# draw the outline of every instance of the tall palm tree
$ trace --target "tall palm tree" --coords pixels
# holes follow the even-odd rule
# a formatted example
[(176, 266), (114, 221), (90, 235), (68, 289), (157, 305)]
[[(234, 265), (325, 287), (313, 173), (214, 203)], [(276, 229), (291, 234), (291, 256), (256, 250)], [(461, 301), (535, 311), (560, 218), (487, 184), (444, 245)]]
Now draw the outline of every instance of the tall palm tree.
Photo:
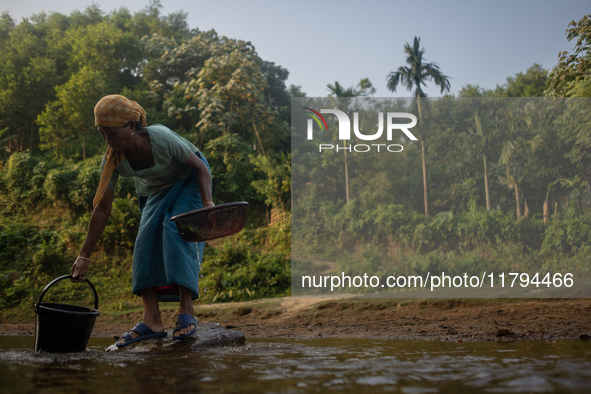
[(413, 95), (415, 101), (418, 108), (419, 118), (419, 130), (421, 137), (421, 146), (423, 173), (425, 216), (429, 214), (428, 207), (427, 181), (426, 172), (424, 137), (422, 134), (422, 125), (423, 111), (421, 102), (423, 97), (427, 97), (421, 87), (428, 81), (432, 81), (441, 88), (441, 92), (450, 91), (450, 87), (449, 77), (442, 74), (437, 63), (426, 63), (423, 58), (424, 50), (420, 48), (420, 38), (415, 36), (413, 46), (405, 44), (404, 51), (407, 55), (406, 62), (408, 66), (400, 66), (397, 71), (390, 73), (387, 78), (387, 86), (390, 91), (395, 92), (400, 82), (409, 90), (414, 90)]
[(536, 131), (531, 129), (532, 119), (521, 108), (513, 109), (509, 104), (505, 103), (505, 107), (501, 110), (503, 115), (504, 125), (503, 145), (498, 163), (506, 167), (506, 174), (505, 183), (514, 189), (516, 202), (516, 213), (518, 220), (521, 216), (521, 211), (519, 189), (518, 185), (519, 179), (517, 172), (517, 167), (522, 164), (526, 157), (531, 155), (543, 142), (542, 138)]
[[(358, 83), (356, 87), (352, 86), (348, 88), (344, 88), (337, 80), (334, 84), (327, 84), (327, 88), (332, 96), (339, 98), (351, 98), (361, 96), (372, 96), (376, 91), (369, 79), (365, 78)], [(350, 203), (349, 183), (347, 159), (346, 139), (345, 141), (344, 159), (345, 165), (345, 177), (346, 199), (346, 204)]]
[(474, 129), (470, 128), (468, 130), (470, 134), (474, 136), (479, 146), (479, 149), (483, 157), (484, 167), (484, 172), (485, 192), (487, 212), (490, 212), (491, 207), (489, 190), (487, 162), (487, 154), (490, 149), (490, 145), (494, 137), (495, 129), (495, 120), (491, 111), (483, 111), (482, 113), (477, 110), (474, 114), (474, 121), (475, 127)]

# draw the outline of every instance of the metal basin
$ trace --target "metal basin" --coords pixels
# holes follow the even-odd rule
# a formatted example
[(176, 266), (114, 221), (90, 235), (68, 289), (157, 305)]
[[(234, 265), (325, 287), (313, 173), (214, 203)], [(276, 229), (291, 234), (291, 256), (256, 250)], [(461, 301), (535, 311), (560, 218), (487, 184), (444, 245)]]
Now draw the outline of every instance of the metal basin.
[(181, 236), (185, 241), (192, 242), (201, 242), (220, 238), (237, 233), (242, 230), (245, 224), (245, 207), (249, 204), (245, 201), (218, 205), (212, 207), (208, 207), (174, 216), (170, 220), (175, 222), (178, 230)]

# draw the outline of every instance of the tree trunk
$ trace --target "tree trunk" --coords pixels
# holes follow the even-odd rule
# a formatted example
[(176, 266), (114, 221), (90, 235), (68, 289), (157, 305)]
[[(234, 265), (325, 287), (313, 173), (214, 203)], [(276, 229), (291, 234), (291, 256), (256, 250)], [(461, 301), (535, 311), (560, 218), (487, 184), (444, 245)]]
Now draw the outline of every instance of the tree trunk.
[(422, 161), (423, 173), (424, 195), (424, 200), (425, 216), (429, 216), (428, 207), (428, 196), (427, 185), (426, 168), (425, 155), (424, 142), (425, 141), (421, 140)]
[(260, 137), (258, 131), (254, 122), (252, 122), (252, 124), (256, 134), (256, 136), (259, 142), (260, 147), (261, 145), (261, 149), (264, 157), (265, 155), (266, 157), (265, 153), (264, 148), (260, 139)]
[(520, 201), (519, 197), (518, 186), (515, 174), (515, 167), (514, 169), (514, 173), (513, 180), (515, 193), (516, 203), (516, 207), (517, 217), (518, 219), (521, 218), (521, 212)]
[(424, 137), (422, 134), (422, 117), (421, 100), (420, 93), (418, 90), (417, 95), (417, 100), (419, 116), (419, 131), (421, 135), (421, 146), (422, 160), (423, 174), (424, 196), (424, 200), (425, 216), (429, 216), (428, 205), (428, 195), (427, 186), (426, 165), (424, 143)]
[(549, 219), (549, 203), (547, 199), (546, 199), (543, 204), (543, 221), (544, 223), (548, 223)]
[(484, 174), (485, 188), (486, 202), (487, 212), (490, 212), (490, 198), (489, 193), (488, 176), (487, 169), (486, 158), (485, 154), (483, 154), (484, 164)]
[(30, 146), (29, 150), (32, 155), (33, 152), (33, 146), (34, 132), (34, 128), (31, 124), (31, 131), (30, 142)]
[(347, 153), (347, 148), (346, 150), (347, 145), (346, 140), (344, 140), (345, 146), (344, 155), (345, 163), (345, 167), (346, 193), (346, 204), (349, 204), (350, 199), (349, 198), (349, 180), (348, 173), (347, 156), (346, 151)]
[(524, 199), (524, 218), (527, 220), (529, 220), (530, 210), (529, 212), (529, 207), (528, 207), (526, 199)]

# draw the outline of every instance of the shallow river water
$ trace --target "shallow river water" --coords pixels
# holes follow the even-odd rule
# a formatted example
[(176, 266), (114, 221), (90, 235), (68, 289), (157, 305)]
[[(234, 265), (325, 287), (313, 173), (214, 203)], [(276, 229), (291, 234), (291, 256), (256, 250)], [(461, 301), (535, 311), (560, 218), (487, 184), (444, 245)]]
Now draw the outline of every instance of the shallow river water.
[(0, 393), (130, 393), (259, 392), (263, 393), (284, 392), (296, 393), (317, 392), (387, 392), (411, 394), (436, 393), (505, 393), (522, 392), (591, 393), (591, 342), (576, 341), (536, 342), (528, 341), (504, 342), (464, 343), (397, 340), (341, 339), (249, 339), (244, 346), (195, 351), (160, 353), (108, 353), (103, 350), (114, 342), (108, 338), (91, 338), (87, 352), (68, 354), (46, 354), (33, 352), (33, 337), (0, 337)]

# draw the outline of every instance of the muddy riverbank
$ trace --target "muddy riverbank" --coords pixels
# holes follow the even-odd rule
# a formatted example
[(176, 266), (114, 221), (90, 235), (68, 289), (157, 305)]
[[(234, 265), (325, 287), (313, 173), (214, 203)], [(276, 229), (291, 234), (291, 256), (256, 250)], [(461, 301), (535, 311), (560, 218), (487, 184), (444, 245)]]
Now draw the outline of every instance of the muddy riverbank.
[[(463, 342), (472, 341), (498, 341), (532, 339), (579, 339), (586, 340), (591, 338), (591, 299), (529, 300), (429, 300), (292, 298), (288, 297), (238, 303), (203, 305), (196, 305), (196, 312), (201, 322), (213, 322), (244, 333), (247, 338), (363, 338), (386, 339), (420, 339)], [(116, 315), (103, 313), (97, 320), (93, 333), (95, 337), (107, 337), (116, 336), (130, 329), (136, 322), (141, 320), (141, 313), (135, 311)], [(34, 335), (34, 321), (20, 323), (0, 324), (0, 335)], [(172, 329), (177, 313), (173, 308), (175, 304), (167, 304), (162, 311), (163, 321), (168, 329)]]

